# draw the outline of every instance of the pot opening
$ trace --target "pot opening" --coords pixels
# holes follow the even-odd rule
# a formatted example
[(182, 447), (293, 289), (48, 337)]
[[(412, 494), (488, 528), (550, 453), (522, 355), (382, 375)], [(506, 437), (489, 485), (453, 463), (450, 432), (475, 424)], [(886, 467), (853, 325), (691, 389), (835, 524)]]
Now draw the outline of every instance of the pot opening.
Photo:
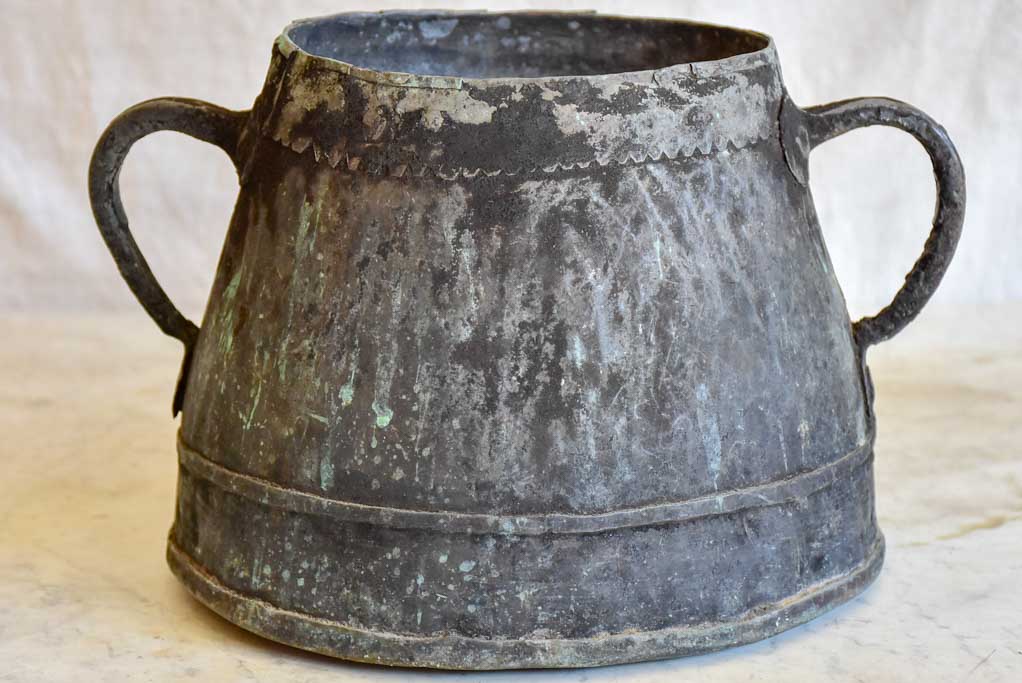
[(742, 30), (679, 21), (606, 16), (588, 14), (532, 13), (515, 14), (397, 13), (389, 13), (344, 14), (297, 22), (285, 32), (300, 49), (314, 56), (336, 60), (371, 70), (475, 79), (586, 76), (653, 70), (684, 63), (713, 61), (761, 50), (769, 46), (769, 37)]

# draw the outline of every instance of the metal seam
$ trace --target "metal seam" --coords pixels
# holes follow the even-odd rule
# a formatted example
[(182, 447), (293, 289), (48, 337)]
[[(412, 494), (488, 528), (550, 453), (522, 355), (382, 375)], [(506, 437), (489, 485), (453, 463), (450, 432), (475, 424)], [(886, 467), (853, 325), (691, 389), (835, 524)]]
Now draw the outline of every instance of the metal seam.
[(226, 468), (189, 446), (178, 432), (179, 464), (192, 475), (206, 480), (222, 489), (260, 503), (298, 513), (325, 516), (349, 522), (366, 523), (389, 528), (429, 530), (446, 533), (525, 535), (601, 533), (623, 528), (681, 523), (695, 518), (732, 513), (747, 509), (776, 505), (803, 498), (840, 480), (872, 457), (872, 434), (860, 445), (831, 463), (810, 471), (765, 484), (730, 490), (686, 500), (590, 514), (559, 513), (516, 515), (419, 510), (370, 505), (328, 498), (317, 494), (281, 486), (265, 479)]

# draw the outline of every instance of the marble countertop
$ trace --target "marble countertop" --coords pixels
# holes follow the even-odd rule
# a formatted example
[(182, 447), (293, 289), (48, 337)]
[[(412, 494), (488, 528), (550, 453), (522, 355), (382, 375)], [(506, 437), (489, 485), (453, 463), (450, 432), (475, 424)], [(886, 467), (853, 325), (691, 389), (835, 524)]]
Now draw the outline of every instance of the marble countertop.
[(164, 562), (165, 539), (173, 514), (176, 465), (170, 403), (180, 359), (178, 343), (162, 336), (141, 314), (85, 317), (0, 317), (0, 586), (0, 680), (111, 681), (196, 679), (206, 681), (509, 681), (846, 681), (1022, 681), (1022, 306), (927, 312), (900, 337), (869, 352), (878, 398), (877, 484), (878, 516), (888, 544), (885, 567), (876, 583), (859, 598), (808, 624), (771, 639), (721, 653), (680, 660), (576, 671), (481, 674), (408, 671), (350, 664), (295, 650), (248, 634), (198, 605), (174, 579)]

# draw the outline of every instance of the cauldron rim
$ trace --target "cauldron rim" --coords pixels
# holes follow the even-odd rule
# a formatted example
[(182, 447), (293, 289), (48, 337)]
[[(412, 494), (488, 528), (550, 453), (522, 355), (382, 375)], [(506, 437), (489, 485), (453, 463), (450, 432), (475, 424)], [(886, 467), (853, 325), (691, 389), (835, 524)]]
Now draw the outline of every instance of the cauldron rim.
[[(555, 87), (568, 83), (586, 83), (600, 88), (610, 82), (656, 86), (661, 79), (668, 79), (687, 73), (723, 74), (747, 71), (763, 65), (776, 63), (775, 43), (770, 35), (747, 29), (684, 19), (635, 16), (579, 11), (536, 10), (493, 12), (482, 10), (383, 10), (374, 12), (344, 12), (295, 20), (286, 26), (276, 40), (276, 47), (287, 59), (297, 56), (324, 69), (338, 71), (363, 81), (400, 88), (447, 90), (480, 87), (537, 85)], [(498, 21), (504, 17), (518, 19), (558, 19), (564, 22), (597, 20), (608, 25), (638, 23), (648, 28), (667, 28), (729, 36), (732, 41), (745, 40), (756, 46), (748, 50), (735, 50), (725, 57), (672, 61), (657, 67), (628, 70), (529, 76), (469, 76), (422, 73), (359, 65), (354, 61), (320, 54), (306, 46), (300, 33), (318, 25), (345, 22), (348, 28), (363, 25), (367, 22), (387, 20), (429, 22), (491, 19)]]

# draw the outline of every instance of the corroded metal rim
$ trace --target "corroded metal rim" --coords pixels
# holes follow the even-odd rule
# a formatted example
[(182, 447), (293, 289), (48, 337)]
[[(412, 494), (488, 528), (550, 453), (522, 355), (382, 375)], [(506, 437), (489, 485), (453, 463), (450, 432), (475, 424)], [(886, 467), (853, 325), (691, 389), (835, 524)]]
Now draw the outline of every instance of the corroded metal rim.
[(869, 554), (853, 572), (806, 589), (781, 601), (759, 606), (736, 620), (641, 632), (629, 632), (582, 639), (487, 639), (445, 635), (423, 637), (371, 631), (285, 609), (228, 588), (171, 540), (168, 544), (167, 558), (170, 567), (194, 597), (221, 616), (254, 633), (285, 644), (339, 658), (370, 663), (415, 667), (475, 670), (601, 666), (700, 654), (762, 640), (804, 623), (845, 602), (864, 590), (877, 576), (884, 560), (884, 537), (880, 533)]
[[(300, 55), (302, 59), (314, 61), (319, 67), (334, 70), (362, 81), (401, 88), (458, 89), (467, 86), (490, 86), (504, 84), (545, 83), (553, 85), (565, 81), (584, 81), (595, 82), (608, 79), (633, 81), (640, 84), (655, 83), (659, 74), (665, 75), (682, 72), (703, 73), (740, 72), (757, 66), (774, 58), (776, 50), (771, 36), (756, 31), (717, 24), (670, 18), (658, 18), (599, 13), (592, 11), (521, 10), (515, 11), (457, 10), (384, 10), (375, 12), (348, 12), (301, 19), (291, 22), (278, 36), (275, 45), (285, 57)], [(540, 16), (569, 18), (574, 17), (586, 17), (609, 21), (642, 21), (705, 29), (723, 30), (755, 37), (764, 43), (759, 49), (712, 60), (681, 63), (658, 69), (588, 75), (479, 78), (437, 75), (422, 75), (364, 67), (342, 60), (311, 53), (298, 45), (291, 35), (292, 31), (306, 24), (345, 17), (362, 18), (387, 15), (428, 18), (519, 17)]]
[[(777, 118), (783, 88), (774, 44), (768, 36), (740, 29), (676, 20), (581, 13), (431, 12), (347, 13), (297, 21), (286, 28), (276, 43), (266, 84), (253, 110), (242, 148), (246, 150), (265, 137), (329, 167), (361, 175), (403, 177), (438, 177), (445, 180), (502, 176), (525, 176), (650, 163), (734, 151), (777, 138)], [(496, 27), (500, 19), (558, 20), (569, 26), (572, 17), (605, 26), (634, 24), (663, 31), (688, 30), (747, 41), (716, 59), (690, 61), (717, 53), (676, 55), (657, 68), (618, 72), (525, 76), (449, 76), (419, 75), (359, 66), (305, 44), (300, 35), (306, 28), (327, 31), (339, 26), (359, 29), (366, 22), (389, 21), (486, 20)], [(367, 52), (379, 50), (370, 38), (352, 38)]]
[(209, 481), (220, 488), (264, 504), (298, 513), (328, 516), (340, 520), (366, 523), (391, 528), (442, 530), (449, 533), (526, 535), (594, 533), (617, 529), (680, 522), (690, 519), (801, 499), (842, 479), (872, 458), (872, 434), (858, 447), (825, 466), (784, 479), (760, 485), (725, 491), (692, 499), (591, 514), (547, 514), (511, 515), (419, 510), (362, 504), (329, 498), (313, 493), (285, 487), (262, 478), (242, 473), (222, 466), (188, 445), (179, 432), (177, 444), (180, 464), (193, 475)]

